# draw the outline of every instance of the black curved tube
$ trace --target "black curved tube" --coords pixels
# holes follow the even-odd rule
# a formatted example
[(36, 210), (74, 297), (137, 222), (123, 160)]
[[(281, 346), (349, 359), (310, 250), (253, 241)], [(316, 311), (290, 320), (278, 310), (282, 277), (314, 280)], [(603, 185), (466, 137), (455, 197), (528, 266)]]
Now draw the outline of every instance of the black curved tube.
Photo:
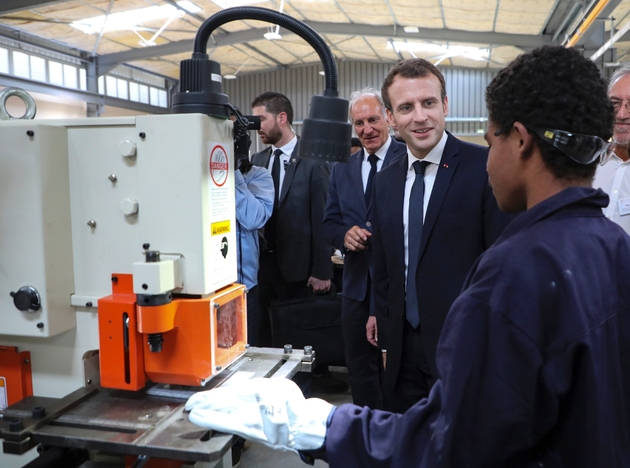
[(335, 59), (329, 48), (319, 34), (308, 25), (285, 14), (264, 8), (256, 7), (234, 7), (217, 12), (206, 20), (199, 28), (195, 38), (193, 52), (206, 54), (208, 40), (215, 29), (230, 21), (249, 19), (267, 21), (280, 26), (296, 34), (306, 41), (317, 53), (323, 65), (325, 74), (325, 96), (338, 96), (338, 74)]

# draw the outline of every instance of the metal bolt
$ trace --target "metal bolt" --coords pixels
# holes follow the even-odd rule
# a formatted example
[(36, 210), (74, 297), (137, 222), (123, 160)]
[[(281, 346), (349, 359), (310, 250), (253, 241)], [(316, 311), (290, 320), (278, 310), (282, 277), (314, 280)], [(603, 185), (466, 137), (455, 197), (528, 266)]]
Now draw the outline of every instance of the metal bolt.
[(111, 281), (114, 283), (118, 282), (118, 277), (116, 276), (112, 276)]
[(28, 359), (24, 359), (24, 363), (27, 364), (31, 363), (30, 362), (30, 360)]
[(284, 353), (287, 354), (291, 354), (292, 352), (292, 345), (290, 344), (285, 344), (284, 347)]
[(96, 227), (96, 221), (92, 219), (88, 221), (87, 224), (89, 227), (94, 228)]
[(311, 355), (313, 351), (313, 350), (312, 346), (308, 345), (304, 347), (304, 354), (307, 355)]
[(93, 304), (90, 300), (90, 302), (88, 302), (84, 305), (89, 308), (93, 306)]
[(44, 323), (42, 322), (40, 322), (36, 324), (37, 328), (41, 329), (44, 328)]
[(214, 307), (215, 309), (219, 309), (220, 305), (218, 303), (214, 303)]
[(34, 131), (32, 130), (27, 130), (27, 133), (26, 131), (27, 136), (32, 137), (34, 136)]
[(148, 243), (144, 243), (142, 247), (143, 247), (144, 250), (148, 250), (150, 248), (150, 244)]
[(220, 366), (216, 366), (215, 370), (216, 369), (218, 371), (219, 371), (223, 368)]
[(142, 289), (146, 290), (148, 289), (148, 285), (146, 284), (142, 284)]
[(249, 344), (245, 344), (245, 349), (247, 349), (251, 346)]
[(87, 379), (87, 383), (89, 386), (92, 382), (92, 380), (91, 379)]
[(117, 176), (114, 174), (110, 174), (108, 177), (108, 179), (112, 182), (117, 182)]
[(146, 137), (146, 133), (144, 132), (140, 132), (139, 135), (140, 138), (144, 139)]

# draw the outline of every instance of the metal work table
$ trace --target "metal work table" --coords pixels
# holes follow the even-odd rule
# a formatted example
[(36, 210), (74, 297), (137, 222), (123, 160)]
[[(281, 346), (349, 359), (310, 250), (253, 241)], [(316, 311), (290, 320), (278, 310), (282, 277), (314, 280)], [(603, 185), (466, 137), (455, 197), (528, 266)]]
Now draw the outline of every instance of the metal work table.
[(142, 466), (141, 459), (162, 458), (192, 462), (204, 462), (204, 467), (225, 465), (234, 437), (202, 429), (189, 422), (184, 410), (185, 400), (193, 393), (222, 385), (229, 379), (248, 379), (254, 377), (289, 378), (299, 371), (310, 371), (314, 361), (314, 352), (252, 347), (240, 358), (210, 381), (206, 386), (197, 388), (162, 385), (155, 385), (137, 392), (102, 389), (98, 383), (98, 353), (84, 360), (85, 386), (63, 398), (28, 397), (0, 412), (0, 435), (5, 453), (21, 454), (38, 445), (86, 450), (139, 456), (136, 466)]

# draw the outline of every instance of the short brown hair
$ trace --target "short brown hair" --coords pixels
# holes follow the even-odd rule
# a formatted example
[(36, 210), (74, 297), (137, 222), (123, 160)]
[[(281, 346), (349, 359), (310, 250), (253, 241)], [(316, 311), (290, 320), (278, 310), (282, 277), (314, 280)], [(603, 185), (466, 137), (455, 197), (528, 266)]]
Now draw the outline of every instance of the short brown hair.
[(441, 99), (443, 103), (446, 97), (446, 87), (444, 77), (436, 67), (425, 59), (417, 58), (413, 58), (402, 61), (396, 64), (390, 71), (385, 79), (381, 90), (381, 94), (386, 108), (393, 112), (387, 89), (393, 84), (395, 77), (399, 75), (404, 78), (412, 78), (425, 77), (431, 74), (438, 78), (441, 86)]
[(290, 100), (283, 94), (275, 92), (265, 92), (254, 99), (251, 105), (252, 108), (261, 106), (265, 107), (266, 111), (276, 116), (282, 112), (286, 112), (288, 124), (292, 126), (293, 118), (293, 109)]

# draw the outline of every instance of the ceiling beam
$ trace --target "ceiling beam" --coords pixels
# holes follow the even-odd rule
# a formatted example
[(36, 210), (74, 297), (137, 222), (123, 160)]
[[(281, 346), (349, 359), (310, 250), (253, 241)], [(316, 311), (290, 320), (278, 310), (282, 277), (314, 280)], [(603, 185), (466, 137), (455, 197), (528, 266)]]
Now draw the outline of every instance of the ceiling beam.
[(155, 106), (118, 98), (111, 97), (85, 91), (57, 86), (42, 82), (35, 81), (14, 76), (0, 73), (0, 85), (7, 87), (16, 87), (24, 89), (28, 91), (34, 92), (83, 101), (88, 103), (118, 107), (153, 114), (163, 114), (170, 113), (170, 109)]
[[(320, 34), (348, 35), (389, 38), (396, 39), (446, 41), (453, 43), (489, 44), (496, 46), (514, 46), (525, 49), (532, 49), (550, 43), (550, 36), (467, 31), (459, 30), (421, 28), (418, 33), (406, 33), (400, 26), (382, 26), (362, 24), (345, 24), (326, 22), (304, 22)], [(105, 68), (121, 63), (193, 51), (193, 40), (186, 40), (152, 47), (132, 49), (124, 52), (102, 55), (97, 57), (98, 66)], [(268, 32), (267, 28), (257, 28), (230, 33), (214, 34), (208, 42), (208, 48), (245, 43), (262, 39), (264, 33)], [(294, 33), (286, 30), (282, 34), (286, 36)]]
[(15, 12), (27, 10), (39, 7), (52, 5), (64, 2), (68, 0), (2, 0), (0, 3), (0, 14), (9, 14)]

